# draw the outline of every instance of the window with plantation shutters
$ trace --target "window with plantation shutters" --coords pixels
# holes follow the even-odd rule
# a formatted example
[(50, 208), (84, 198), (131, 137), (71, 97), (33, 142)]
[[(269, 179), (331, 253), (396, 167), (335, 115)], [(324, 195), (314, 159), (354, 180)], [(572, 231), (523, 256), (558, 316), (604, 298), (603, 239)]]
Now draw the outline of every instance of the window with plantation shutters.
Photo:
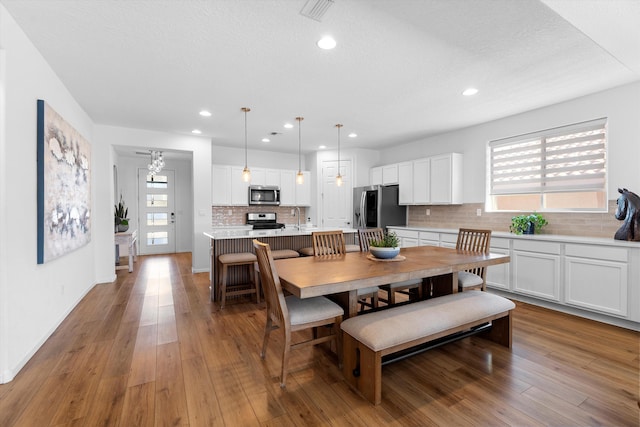
[(489, 202), (488, 210), (531, 211), (606, 211), (606, 142), (607, 138), (606, 119), (599, 119), (590, 121), (489, 142), (489, 180), (488, 184)]

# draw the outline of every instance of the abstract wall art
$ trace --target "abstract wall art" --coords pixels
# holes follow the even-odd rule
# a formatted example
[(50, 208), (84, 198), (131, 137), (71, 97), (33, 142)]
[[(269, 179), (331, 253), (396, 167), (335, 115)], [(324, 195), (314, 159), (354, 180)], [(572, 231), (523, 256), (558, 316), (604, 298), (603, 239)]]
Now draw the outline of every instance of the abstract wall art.
[(37, 100), (37, 109), (37, 260), (38, 264), (46, 263), (88, 244), (91, 239), (91, 147), (88, 141), (43, 100)]

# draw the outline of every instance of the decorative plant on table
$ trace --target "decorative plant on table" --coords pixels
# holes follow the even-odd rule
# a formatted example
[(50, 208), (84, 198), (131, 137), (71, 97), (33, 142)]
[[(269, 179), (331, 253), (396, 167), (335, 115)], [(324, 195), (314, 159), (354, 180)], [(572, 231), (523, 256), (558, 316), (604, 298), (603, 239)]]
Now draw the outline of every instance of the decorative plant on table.
[(116, 232), (122, 232), (127, 231), (129, 226), (128, 217), (128, 209), (125, 205), (122, 195), (121, 194), (119, 204), (115, 206), (115, 211), (114, 215)]
[(377, 240), (373, 240), (370, 242), (370, 246), (377, 247), (381, 247), (394, 248), (399, 247), (399, 239), (395, 232), (385, 232), (382, 239)]
[(385, 232), (382, 239), (372, 240), (369, 245), (370, 247), (369, 249), (372, 255), (377, 258), (387, 259), (388, 258), (393, 258), (397, 256), (400, 250), (399, 246), (400, 244), (399, 239), (395, 233), (396, 232)]
[(518, 235), (525, 234), (532, 234), (539, 233), (540, 229), (549, 223), (540, 213), (534, 213), (526, 215), (520, 215), (512, 217), (512, 223), (511, 221), (510, 231)]

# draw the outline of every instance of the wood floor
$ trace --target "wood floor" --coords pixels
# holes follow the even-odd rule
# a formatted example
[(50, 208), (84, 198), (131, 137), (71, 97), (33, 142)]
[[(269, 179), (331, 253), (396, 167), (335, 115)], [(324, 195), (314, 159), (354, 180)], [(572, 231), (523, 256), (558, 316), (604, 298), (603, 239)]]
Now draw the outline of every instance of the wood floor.
[(265, 307), (251, 303), (229, 304), (221, 311), (209, 301), (208, 274), (190, 274), (190, 254), (139, 257), (133, 273), (121, 270), (115, 283), (96, 285), (12, 382), (0, 386), (0, 426), (312, 426), (317, 425), (390, 426), (639, 426), (639, 333), (519, 303), (514, 313), (514, 344), (511, 351), (475, 336), (384, 367), (382, 404), (375, 408), (348, 387), (329, 352), (316, 347), (293, 352), (290, 365), (296, 370), (288, 377), (286, 391), (278, 386), (280, 334), (273, 336), (265, 362), (258, 357), (265, 319)]

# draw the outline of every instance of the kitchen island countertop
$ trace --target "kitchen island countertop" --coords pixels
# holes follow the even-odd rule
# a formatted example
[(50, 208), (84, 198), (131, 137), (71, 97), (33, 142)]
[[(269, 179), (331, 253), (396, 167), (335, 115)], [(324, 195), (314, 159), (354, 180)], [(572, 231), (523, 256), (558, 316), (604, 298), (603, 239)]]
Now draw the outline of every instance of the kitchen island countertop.
[(260, 230), (253, 230), (251, 227), (245, 226), (213, 228), (211, 230), (203, 233), (206, 236), (214, 240), (229, 239), (237, 239), (263, 237), (280, 237), (301, 236), (310, 235), (315, 231), (322, 231), (342, 229), (344, 233), (356, 233), (358, 230), (351, 228), (341, 228), (337, 227), (333, 228), (327, 227), (322, 228), (316, 227), (303, 227), (299, 230), (296, 228), (268, 229)]

